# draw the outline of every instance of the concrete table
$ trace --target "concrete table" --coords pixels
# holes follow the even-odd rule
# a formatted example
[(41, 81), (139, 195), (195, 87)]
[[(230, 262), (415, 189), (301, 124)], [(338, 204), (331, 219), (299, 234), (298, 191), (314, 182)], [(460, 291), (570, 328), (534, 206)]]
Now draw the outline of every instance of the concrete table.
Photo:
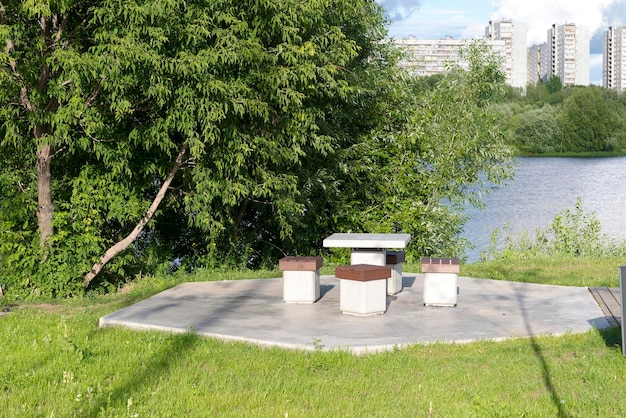
[(401, 248), (405, 248), (411, 238), (410, 234), (384, 234), (362, 233), (335, 233), (323, 240), (323, 246), (327, 248), (351, 248), (351, 264), (366, 264), (382, 266), (386, 266), (386, 255), (387, 249)]

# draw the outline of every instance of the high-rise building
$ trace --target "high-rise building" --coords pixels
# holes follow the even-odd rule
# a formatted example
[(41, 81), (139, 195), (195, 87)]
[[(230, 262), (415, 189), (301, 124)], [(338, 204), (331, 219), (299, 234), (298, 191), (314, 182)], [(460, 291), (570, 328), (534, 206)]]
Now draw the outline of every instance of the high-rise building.
[(603, 55), (602, 78), (602, 87), (616, 90), (620, 92), (626, 91), (626, 25), (619, 27), (610, 27), (603, 34)]
[(495, 22), (491, 21), (485, 29), (485, 38), (492, 40), (499, 40), (505, 42), (505, 56), (504, 69), (506, 76), (506, 83), (512, 86), (524, 88), (528, 80), (528, 66), (527, 37), (528, 27), (525, 23), (509, 20), (503, 20)]
[(571, 85), (589, 85), (590, 53), (590, 37), (589, 28), (584, 26), (576, 26), (573, 22), (562, 25), (553, 24), (548, 31), (548, 45), (551, 51), (548, 78), (551, 76), (558, 76), (564, 86)]
[[(469, 41), (455, 39), (451, 37), (437, 40), (419, 40), (413, 37), (408, 37), (401, 40), (396, 40), (395, 43), (406, 50), (408, 54), (407, 58), (400, 63), (400, 66), (419, 76), (429, 76), (446, 73), (451, 65), (460, 64), (460, 49)], [(504, 56), (505, 50), (505, 45), (503, 41), (486, 41), (494, 53)]]
[(459, 60), (459, 52), (465, 41), (461, 40), (457, 40), (450, 37), (438, 40), (419, 40), (413, 37), (408, 37), (401, 40), (396, 40), (396, 45), (400, 46), (408, 52), (407, 58), (400, 63), (400, 66), (419, 76), (429, 76), (446, 73), (449, 65), (455, 63)]
[[(553, 24), (548, 31), (548, 38), (546, 43), (527, 48), (527, 39), (528, 25), (508, 19), (495, 22), (491, 21), (485, 29), (485, 40), (495, 53), (502, 57), (506, 83), (514, 87), (525, 88), (528, 83), (546, 82), (553, 76), (558, 76), (564, 86), (571, 85), (589, 85), (590, 51), (590, 28), (569, 23), (562, 25)], [(418, 40), (412, 36), (395, 42), (409, 51), (410, 55), (400, 65), (418, 75), (427, 76), (446, 73), (450, 65), (459, 61), (459, 53), (462, 47), (467, 41), (454, 39), (450, 37), (438, 40)], [(626, 27), (622, 27), (619, 35), (612, 36), (611, 44), (615, 49), (619, 43), (620, 48), (626, 47)], [(619, 68), (626, 75), (626, 60), (623, 66), (620, 61)], [(626, 80), (622, 74), (622, 88), (626, 89)], [(615, 60), (611, 65), (616, 68)], [(626, 50), (622, 55), (626, 58)], [(610, 62), (606, 61), (607, 69)], [(620, 36), (621, 41), (616, 40)], [(606, 74), (608, 80), (608, 68)]]
[(547, 43), (543, 43), (538, 45), (534, 45), (528, 48), (528, 84), (536, 84), (539, 82), (545, 83), (549, 80), (550, 59), (551, 53)]

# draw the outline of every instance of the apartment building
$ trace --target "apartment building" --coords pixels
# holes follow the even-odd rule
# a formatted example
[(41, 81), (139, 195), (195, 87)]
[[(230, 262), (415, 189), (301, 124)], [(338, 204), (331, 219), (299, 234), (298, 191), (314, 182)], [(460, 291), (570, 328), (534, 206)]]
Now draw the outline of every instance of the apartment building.
[(528, 48), (528, 84), (536, 84), (539, 82), (546, 83), (549, 79), (551, 55), (551, 51), (547, 43), (536, 45), (534, 45)]
[(578, 26), (573, 23), (568, 23), (563, 25), (553, 24), (548, 31), (548, 45), (551, 51), (548, 78), (551, 76), (558, 76), (564, 86), (573, 85), (589, 85), (590, 52), (590, 35), (589, 28), (584, 26)]
[(528, 27), (525, 23), (509, 20), (501, 20), (496, 22), (490, 21), (485, 30), (485, 38), (494, 41), (504, 41), (505, 45), (505, 50), (504, 71), (506, 75), (507, 84), (516, 87), (525, 88), (528, 80), (528, 63), (527, 40)]
[(610, 27), (603, 34), (603, 55), (602, 78), (602, 86), (606, 88), (613, 89), (622, 92), (626, 91), (626, 25), (619, 27)]
[(400, 66), (419, 76), (430, 76), (438, 74), (445, 74), (448, 70), (449, 65), (456, 63), (460, 60), (459, 54), (461, 47), (465, 44), (466, 40), (459, 40), (449, 37), (437, 40), (419, 40), (414, 37), (410, 36), (401, 40), (396, 40), (396, 45), (403, 47), (409, 53), (407, 59), (401, 62)]
[(545, 83), (553, 76), (558, 76), (564, 86), (571, 85), (589, 85), (590, 53), (590, 37), (589, 28), (582, 26), (576, 26), (573, 22), (562, 25), (553, 24), (547, 32), (547, 42), (539, 45), (534, 45), (528, 48), (528, 82), (534, 84), (540, 81)]
[[(451, 65), (458, 64), (463, 65), (460, 61), (460, 49), (469, 41), (456, 39), (449, 37), (443, 39), (433, 40), (423, 40), (412, 37), (408, 37), (401, 40), (396, 40), (396, 45), (402, 47), (409, 53), (408, 58), (401, 62), (400, 66), (419, 76), (429, 76), (446, 73)], [(491, 47), (493, 52), (504, 57), (505, 51), (505, 42), (486, 40), (486, 44)]]
[[(528, 83), (546, 82), (553, 76), (558, 76), (564, 86), (571, 85), (589, 85), (590, 62), (590, 28), (569, 23), (561, 25), (555, 24), (548, 30), (547, 42), (527, 48), (528, 24), (511, 20), (490, 21), (485, 30), (485, 40), (495, 53), (503, 57), (503, 70), (506, 76), (506, 83), (514, 87), (525, 88)], [(466, 40), (460, 40), (449, 37), (437, 40), (421, 40), (410, 36), (401, 40), (397, 40), (396, 44), (407, 49), (411, 55), (399, 65), (418, 75), (427, 76), (447, 73), (450, 64), (459, 62), (459, 53)], [(622, 27), (617, 35), (618, 30), (613, 30), (616, 34), (607, 35), (609, 39), (605, 43), (613, 48), (612, 57), (616, 56), (616, 48), (626, 48), (626, 27)], [(614, 75), (617, 68), (617, 61), (606, 62), (607, 68), (607, 84), (610, 77), (615, 84), (616, 75), (609, 76), (609, 67)], [(626, 88), (626, 61), (623, 66), (620, 60), (619, 67), (622, 88)], [(626, 51), (619, 55), (626, 57)]]

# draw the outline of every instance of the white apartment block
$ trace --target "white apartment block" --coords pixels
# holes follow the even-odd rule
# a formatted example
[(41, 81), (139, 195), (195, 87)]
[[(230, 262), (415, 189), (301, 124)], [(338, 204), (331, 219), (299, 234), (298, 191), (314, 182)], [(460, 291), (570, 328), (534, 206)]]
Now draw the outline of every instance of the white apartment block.
[[(464, 65), (460, 60), (460, 49), (469, 41), (455, 39), (451, 37), (437, 40), (420, 40), (413, 37), (408, 37), (401, 40), (396, 40), (395, 43), (406, 50), (409, 54), (408, 58), (400, 63), (400, 66), (419, 76), (430, 76), (440, 74), (446, 74), (451, 66), (457, 64)], [(491, 41), (487, 40), (486, 44), (490, 46), (494, 53), (504, 56), (505, 52), (505, 45), (504, 41)]]
[(548, 78), (552, 76), (558, 76), (561, 80), (563, 86), (574, 85), (589, 85), (590, 52), (590, 35), (589, 28), (584, 26), (577, 26), (572, 23), (561, 25), (553, 24), (548, 31), (548, 45), (551, 51)]
[(465, 44), (466, 40), (457, 40), (450, 37), (438, 40), (419, 40), (413, 37), (408, 37), (401, 40), (396, 40), (396, 45), (405, 49), (408, 53), (407, 59), (401, 62), (400, 66), (419, 76), (429, 76), (447, 73), (449, 65), (453, 64), (458, 62), (460, 58), (459, 54), (461, 47)]
[(528, 80), (528, 66), (527, 37), (528, 27), (525, 23), (509, 20), (503, 20), (495, 22), (491, 21), (485, 29), (485, 38), (492, 40), (505, 41), (505, 54), (504, 69), (506, 76), (506, 81), (510, 86), (525, 88)]
[[(506, 76), (506, 83), (513, 87), (525, 88), (528, 83), (546, 82), (553, 76), (558, 76), (564, 86), (571, 85), (588, 85), (590, 64), (590, 28), (569, 23), (562, 25), (553, 24), (548, 31), (548, 42), (527, 49), (527, 38), (528, 26), (524, 23), (508, 20), (502, 20), (495, 22), (490, 21), (485, 30), (485, 40), (495, 53), (503, 58), (503, 70)], [(459, 53), (466, 40), (459, 40), (449, 37), (437, 40), (419, 40), (413, 37), (409, 37), (396, 41), (396, 45), (403, 47), (409, 52), (409, 57), (399, 65), (420, 76), (428, 76), (447, 73), (450, 65), (459, 62)], [(619, 64), (623, 88), (626, 89), (626, 36), (626, 27), (622, 27), (619, 36), (613, 36), (612, 44), (615, 48), (619, 44), (623, 51), (620, 56), (624, 56), (624, 65)], [(611, 65), (615, 68), (615, 60)], [(620, 36), (621, 41), (616, 40)]]
[(539, 82), (546, 83), (549, 79), (548, 75), (550, 71), (551, 53), (550, 49), (547, 43), (545, 43), (538, 45), (534, 45), (528, 49), (528, 84), (536, 84)]
[(603, 34), (603, 55), (602, 78), (602, 86), (606, 88), (613, 89), (622, 92), (626, 91), (626, 25), (619, 27), (610, 27)]

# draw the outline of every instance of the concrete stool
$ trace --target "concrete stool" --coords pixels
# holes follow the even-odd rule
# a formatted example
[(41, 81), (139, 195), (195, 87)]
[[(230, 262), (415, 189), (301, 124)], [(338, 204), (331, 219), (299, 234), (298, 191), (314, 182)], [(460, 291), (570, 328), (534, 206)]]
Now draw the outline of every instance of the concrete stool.
[(458, 289), (457, 286), (457, 279), (460, 268), (460, 264), (459, 259), (453, 258), (422, 258), (422, 273), (424, 273), (424, 278), (423, 301), (424, 305), (439, 306), (456, 306)]
[(323, 264), (323, 260), (321, 256), (288, 256), (279, 259), (279, 268), (283, 273), (283, 298), (286, 303), (313, 303), (319, 299), (320, 295), (320, 277), (319, 270)]
[(386, 258), (386, 265), (391, 267), (391, 277), (387, 281), (387, 295), (393, 295), (398, 293), (403, 290), (402, 272), (402, 264), (405, 260), (405, 255), (404, 251), (387, 251)]
[(355, 264), (357, 265), (341, 266), (336, 267), (335, 276), (340, 279), (340, 309), (342, 313), (360, 316), (366, 316), (384, 313), (386, 310), (386, 298), (387, 280), (391, 275), (391, 268), (388, 266), (380, 266), (364, 264)]

